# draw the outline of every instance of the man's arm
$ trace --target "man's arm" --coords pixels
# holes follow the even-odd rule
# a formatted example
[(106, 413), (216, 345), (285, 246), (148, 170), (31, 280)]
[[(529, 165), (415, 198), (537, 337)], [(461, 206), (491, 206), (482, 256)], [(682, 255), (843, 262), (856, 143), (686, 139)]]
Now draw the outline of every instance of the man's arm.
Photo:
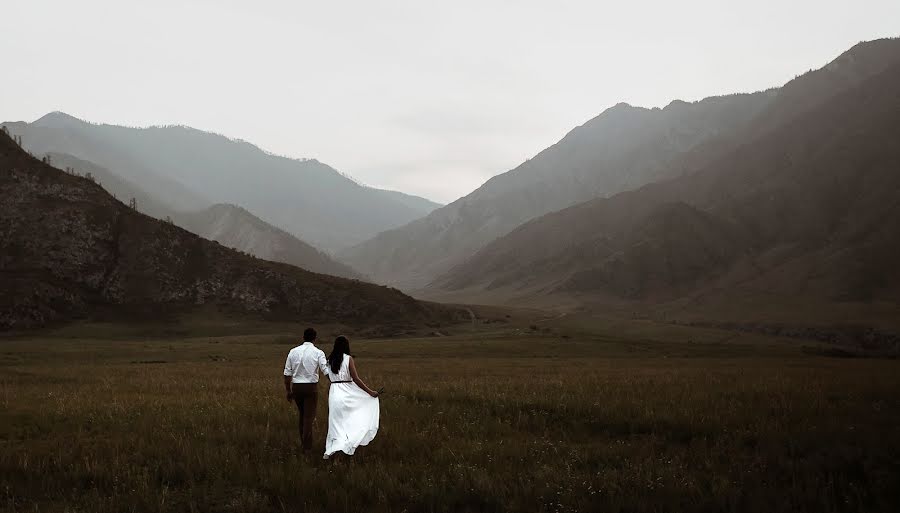
[(284, 376), (284, 382), (286, 393), (286, 397), (289, 402), (293, 400), (293, 396), (291, 387), (292, 383), (292, 376)]
[(327, 359), (324, 352), (320, 350), (319, 354), (318, 361), (319, 368), (323, 374), (327, 376), (329, 367)]
[(292, 389), (291, 389), (293, 373), (293, 363), (291, 362), (290, 353), (289, 353), (285, 363), (284, 373), (284, 377), (283, 379), (286, 392), (287, 401), (293, 401)]

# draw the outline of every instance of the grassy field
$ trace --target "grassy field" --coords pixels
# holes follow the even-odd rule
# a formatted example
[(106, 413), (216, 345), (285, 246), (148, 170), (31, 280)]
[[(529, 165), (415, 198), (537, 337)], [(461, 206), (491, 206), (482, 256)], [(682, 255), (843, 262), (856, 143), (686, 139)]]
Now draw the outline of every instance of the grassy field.
[(191, 333), (155, 338), (122, 328), (91, 327), (0, 339), (0, 508), (4, 511), (328, 511), (768, 511), (900, 511), (900, 362), (894, 360), (825, 358), (803, 350), (812, 343), (649, 323), (556, 318), (509, 321), (498, 315), (500, 322), (452, 330), (451, 336), (400, 340), (351, 340), (360, 371), (371, 385), (384, 387), (381, 430), (375, 440), (352, 459), (320, 460), (326, 426), (327, 387), (323, 385), (315, 456), (299, 455), (295, 408), (283, 398), (280, 369), (294, 338), (281, 326), (271, 333), (256, 326), (249, 335)]

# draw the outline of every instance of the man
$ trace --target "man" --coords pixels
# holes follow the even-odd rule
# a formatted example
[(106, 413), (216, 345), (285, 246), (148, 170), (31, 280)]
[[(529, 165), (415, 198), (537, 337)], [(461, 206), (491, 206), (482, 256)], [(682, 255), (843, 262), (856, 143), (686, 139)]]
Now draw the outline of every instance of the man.
[(299, 427), (302, 450), (307, 453), (312, 447), (312, 432), (317, 409), (319, 371), (325, 372), (327, 362), (325, 354), (314, 345), (317, 335), (316, 331), (312, 328), (307, 328), (303, 335), (304, 343), (289, 351), (284, 368), (284, 382), (288, 401), (294, 401), (299, 411)]

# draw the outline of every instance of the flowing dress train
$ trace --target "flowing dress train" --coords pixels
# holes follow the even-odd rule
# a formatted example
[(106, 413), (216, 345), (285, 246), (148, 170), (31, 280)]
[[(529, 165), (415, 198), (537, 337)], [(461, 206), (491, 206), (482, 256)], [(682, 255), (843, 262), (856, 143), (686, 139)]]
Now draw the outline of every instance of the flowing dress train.
[(333, 373), (329, 367), (326, 372), (330, 381), (328, 427), (324, 457), (326, 459), (340, 450), (348, 455), (353, 455), (357, 447), (367, 445), (376, 435), (379, 425), (380, 406), (379, 399), (372, 397), (352, 381), (349, 366), (351, 356), (345, 354), (338, 373)]

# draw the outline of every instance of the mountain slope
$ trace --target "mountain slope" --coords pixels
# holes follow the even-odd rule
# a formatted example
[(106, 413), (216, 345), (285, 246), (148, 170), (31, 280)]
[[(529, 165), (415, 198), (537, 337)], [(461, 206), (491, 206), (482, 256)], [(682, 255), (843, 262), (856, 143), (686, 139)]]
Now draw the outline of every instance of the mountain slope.
[(133, 158), (126, 150), (110, 143), (99, 134), (93, 135), (82, 130), (83, 122), (62, 113), (52, 113), (32, 123), (20, 122), (7, 122), (1, 123), (13, 134), (22, 137), (23, 148), (39, 158), (49, 154), (65, 154), (108, 170), (115, 170), (119, 177), (156, 198), (166, 198), (168, 204), (175, 208), (197, 208), (211, 204), (210, 200), (191, 190), (181, 183), (153, 170), (145, 163)]
[(696, 103), (674, 102), (664, 109), (646, 109), (619, 104), (566, 135), (562, 140), (513, 170), (493, 178), (469, 195), (403, 227), (380, 234), (371, 240), (339, 253), (343, 260), (371, 275), (378, 281), (412, 289), (422, 286), (438, 274), (461, 262), (486, 244), (532, 218), (596, 197), (609, 195), (667, 177), (673, 172), (669, 163), (685, 152), (745, 121), (760, 111), (767, 101), (766, 93), (710, 98)]
[(62, 113), (51, 113), (32, 123), (6, 123), (14, 134), (22, 135), (24, 146), (37, 156), (51, 152), (66, 153), (115, 171), (123, 178), (136, 184), (156, 198), (165, 198), (176, 210), (199, 210), (217, 203), (239, 204), (268, 222), (281, 227), (318, 247), (332, 251), (360, 242), (381, 231), (405, 224), (430, 212), (437, 205), (421, 198), (362, 186), (317, 160), (295, 160), (269, 154), (249, 143), (182, 126), (135, 128), (87, 123)]
[(102, 313), (119, 318), (157, 318), (162, 315), (212, 307), (231, 313), (260, 315), (268, 318), (349, 323), (386, 322), (409, 322), (451, 318), (455, 312), (433, 305), (426, 305), (388, 288), (308, 272), (288, 265), (259, 260), (201, 238), (169, 223), (158, 221), (125, 206), (92, 181), (64, 173), (29, 156), (5, 134), (0, 134), (0, 321), (0, 328), (24, 328)]
[[(835, 300), (900, 300), (900, 237), (900, 144), (900, 47), (893, 41), (895, 51), (891, 60), (878, 61), (877, 72), (843, 82), (844, 89), (815, 105), (807, 103), (795, 117), (782, 116), (778, 127), (741, 146), (734, 147), (694, 173), (603, 199), (596, 199), (531, 221), (495, 242), (433, 283), (440, 290), (507, 288), (508, 297), (525, 294), (575, 293), (626, 299), (674, 299), (692, 291), (719, 289), (763, 292), (780, 296), (814, 297)], [(862, 45), (835, 62), (860, 62), (859, 52), (867, 53), (873, 48)], [(792, 84), (792, 94), (805, 83), (821, 84), (813, 73)]]
[(263, 259), (290, 264), (313, 272), (348, 278), (361, 278), (360, 274), (292, 235), (263, 221), (246, 210), (236, 206), (220, 204), (198, 211), (187, 212), (175, 210), (172, 206), (158, 200), (136, 185), (107, 169), (67, 154), (49, 153), (51, 164), (58, 169), (70, 169), (79, 175), (92, 177), (105, 189), (126, 204), (134, 198), (138, 210), (158, 219), (170, 219), (176, 224), (204, 238), (218, 242), (227, 247), (248, 253)]
[(715, 97), (691, 104), (675, 101), (664, 109), (643, 109), (620, 104), (571, 132), (561, 141), (515, 169), (492, 179), (472, 194), (403, 227), (380, 234), (373, 239), (338, 254), (343, 260), (380, 281), (411, 289), (420, 288), (437, 275), (462, 262), (487, 244), (528, 220), (597, 197), (605, 197), (650, 183), (692, 172), (805, 112), (837, 92), (856, 85), (897, 60), (898, 40), (880, 40), (859, 45), (820, 70), (810, 72), (778, 89), (746, 95)]
[(173, 215), (175, 210), (171, 205), (158, 199), (147, 192), (141, 187), (108, 169), (91, 162), (63, 153), (49, 152), (50, 162), (53, 167), (64, 170), (69, 167), (76, 175), (85, 176), (91, 176), (106, 190), (122, 202), (127, 204), (133, 198), (139, 211), (159, 219), (164, 219)]
[(224, 246), (248, 253), (263, 259), (290, 264), (313, 272), (349, 278), (360, 278), (359, 274), (347, 266), (338, 262), (315, 248), (290, 234), (263, 221), (246, 210), (237, 206), (224, 204), (218, 204), (198, 212), (183, 212), (175, 214), (173, 218), (175, 223), (204, 238), (218, 242)]

